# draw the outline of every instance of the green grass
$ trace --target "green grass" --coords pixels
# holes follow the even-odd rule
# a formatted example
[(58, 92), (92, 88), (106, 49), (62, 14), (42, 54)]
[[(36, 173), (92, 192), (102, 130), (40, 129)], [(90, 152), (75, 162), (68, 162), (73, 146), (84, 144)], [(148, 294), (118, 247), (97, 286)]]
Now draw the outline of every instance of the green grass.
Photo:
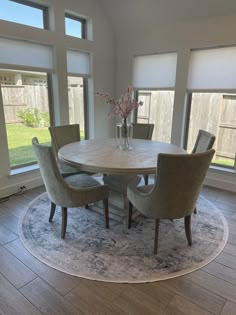
[[(51, 140), (48, 128), (37, 128), (27, 127), (21, 124), (6, 124), (7, 131), (8, 145), (9, 150), (10, 164), (11, 168), (18, 166), (32, 163), (36, 161), (36, 159), (33, 151), (31, 142), (33, 137), (37, 137), (40, 143), (44, 144), (49, 145), (51, 144)], [(82, 139), (84, 138), (84, 134), (82, 131), (81, 138)]]
[(224, 166), (227, 167), (234, 168), (234, 159), (230, 160), (226, 159), (228, 160), (220, 159), (216, 159), (212, 161), (212, 165), (213, 164), (224, 167)]
[(19, 165), (31, 163), (36, 161), (36, 159), (33, 151), (31, 142), (33, 137), (37, 137), (40, 143), (50, 145), (50, 136), (48, 128), (35, 128), (27, 127), (23, 125), (19, 124), (6, 124), (7, 128), (8, 146), (9, 150), (10, 162), (11, 167), (17, 166)]

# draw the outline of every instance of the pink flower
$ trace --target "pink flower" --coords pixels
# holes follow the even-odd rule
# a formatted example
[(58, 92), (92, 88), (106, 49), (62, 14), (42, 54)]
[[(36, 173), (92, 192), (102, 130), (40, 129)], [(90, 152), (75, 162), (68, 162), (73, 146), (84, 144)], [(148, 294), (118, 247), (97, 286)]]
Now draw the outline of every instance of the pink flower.
[(126, 93), (121, 95), (119, 99), (117, 100), (116, 100), (108, 95), (108, 93), (102, 94), (104, 93), (97, 93), (95, 94), (102, 97), (105, 99), (105, 103), (108, 104), (114, 105), (114, 108), (112, 112), (108, 115), (108, 119), (109, 118), (117, 116), (123, 118), (121, 119), (126, 119), (132, 110), (133, 110), (143, 105), (143, 102), (137, 102), (133, 97), (133, 87), (129, 86)]

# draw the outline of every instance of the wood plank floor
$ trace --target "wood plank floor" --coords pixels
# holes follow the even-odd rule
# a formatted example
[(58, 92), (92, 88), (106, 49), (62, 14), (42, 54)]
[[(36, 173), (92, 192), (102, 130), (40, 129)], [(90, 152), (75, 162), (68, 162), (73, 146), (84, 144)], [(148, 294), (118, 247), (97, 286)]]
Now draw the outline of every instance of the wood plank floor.
[(67, 314), (132, 314), (139, 315), (153, 314), (170, 315), (211, 314), (236, 315), (236, 193), (229, 192), (208, 187), (203, 188), (202, 195), (215, 204), (224, 213), (229, 225), (229, 240), (222, 253), (211, 263), (199, 270), (184, 276), (164, 281), (141, 284), (119, 284), (91, 281), (71, 276), (50, 268), (32, 256), (22, 245), (18, 235), (17, 225), (19, 217), (31, 200), (44, 191), (43, 187), (28, 191), (21, 195), (12, 196), (8, 201), (0, 203), (0, 314), (8, 315)]

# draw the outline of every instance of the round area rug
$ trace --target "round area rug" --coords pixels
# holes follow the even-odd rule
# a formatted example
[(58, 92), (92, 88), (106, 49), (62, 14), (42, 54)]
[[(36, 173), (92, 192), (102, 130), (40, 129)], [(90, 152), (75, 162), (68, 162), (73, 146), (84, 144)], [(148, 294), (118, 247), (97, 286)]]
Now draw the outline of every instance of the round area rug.
[(222, 250), (227, 242), (228, 234), (228, 226), (221, 212), (211, 203), (201, 196), (197, 204), (198, 213), (192, 216), (192, 230), (193, 244), (190, 248), (187, 244), (184, 227), (184, 219), (174, 220), (162, 220), (160, 224), (158, 255), (153, 255), (154, 231), (155, 223), (153, 219), (149, 219), (142, 216), (136, 218), (130, 230), (122, 223), (110, 219), (110, 229), (104, 229), (104, 216), (96, 212), (84, 208), (68, 209), (68, 221), (66, 237), (63, 241), (60, 237), (61, 227), (61, 212), (58, 206), (52, 223), (48, 222), (50, 207), (50, 202), (45, 192), (35, 199), (22, 217), (19, 224), (19, 233), (24, 246), (37, 258), (46, 264), (63, 272), (88, 279), (111, 282), (128, 283), (149, 282), (166, 279), (186, 274), (204, 266), (215, 258)]

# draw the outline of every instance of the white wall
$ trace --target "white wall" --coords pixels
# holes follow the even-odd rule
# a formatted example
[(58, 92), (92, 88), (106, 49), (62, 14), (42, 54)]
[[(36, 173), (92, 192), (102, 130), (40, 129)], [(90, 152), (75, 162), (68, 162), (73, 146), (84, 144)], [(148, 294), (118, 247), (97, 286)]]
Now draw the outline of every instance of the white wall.
[[(96, 0), (48, 0), (40, 2), (50, 7), (51, 18), (50, 23), (50, 31), (38, 29), (23, 25), (0, 20), (0, 37), (9, 37), (22, 39), (47, 44), (54, 47), (55, 72), (53, 73), (54, 100), (56, 124), (67, 124), (69, 120), (68, 109), (67, 81), (66, 72), (66, 51), (68, 48), (88, 51), (92, 54), (93, 66), (93, 75), (89, 81), (90, 131), (90, 137), (108, 137), (113, 131), (112, 121), (107, 119), (107, 115), (110, 110), (101, 100), (94, 97), (94, 92), (105, 90), (113, 95), (114, 89), (114, 34)], [(42, 182), (38, 170), (31, 171), (26, 173), (20, 173), (16, 175), (10, 175), (10, 169), (6, 141), (4, 117), (2, 106), (2, 102), (0, 99), (0, 197), (16, 192), (18, 185), (23, 184), (29, 189)], [(79, 39), (65, 35), (65, 28), (64, 19), (65, 9), (77, 13), (90, 19), (92, 23), (92, 31), (93, 35), (92, 40), (87, 40)], [(1, 62), (1, 51), (0, 53), (0, 64)]]
[[(117, 36), (117, 60), (116, 93), (119, 94), (130, 84), (132, 84), (132, 60), (134, 55), (151, 54), (156, 53), (177, 51), (178, 55), (176, 79), (176, 84), (173, 116), (172, 137), (172, 143), (181, 145), (183, 137), (184, 117), (185, 109), (186, 89), (188, 73), (188, 66), (191, 48), (201, 48), (236, 45), (235, 28), (236, 30), (236, 16), (230, 17), (219, 17), (208, 19), (195, 20), (175, 23), (176, 24), (161, 25), (152, 20), (145, 29), (137, 29), (129, 31), (128, 29), (124, 32), (118, 30)], [(209, 178), (208, 183), (226, 189), (236, 191), (236, 176), (235, 172), (227, 175), (227, 171), (223, 173), (213, 170), (209, 172)]]

